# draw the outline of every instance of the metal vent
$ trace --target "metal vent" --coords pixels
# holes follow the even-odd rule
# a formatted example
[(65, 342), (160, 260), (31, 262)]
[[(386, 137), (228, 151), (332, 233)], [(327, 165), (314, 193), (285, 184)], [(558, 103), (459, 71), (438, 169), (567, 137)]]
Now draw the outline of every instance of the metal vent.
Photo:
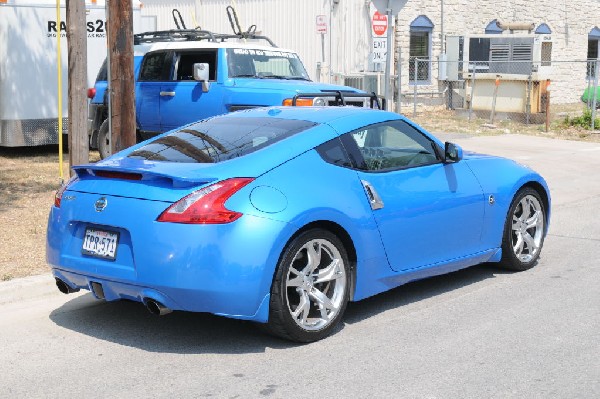
[(494, 62), (505, 61), (510, 61), (510, 44), (492, 44), (490, 48), (490, 61)]
[(541, 65), (544, 66), (550, 66), (552, 57), (551, 55), (552, 53), (552, 42), (544, 42), (542, 43), (541, 52)]
[(532, 46), (528, 44), (513, 44), (512, 53), (512, 61), (532, 61)]

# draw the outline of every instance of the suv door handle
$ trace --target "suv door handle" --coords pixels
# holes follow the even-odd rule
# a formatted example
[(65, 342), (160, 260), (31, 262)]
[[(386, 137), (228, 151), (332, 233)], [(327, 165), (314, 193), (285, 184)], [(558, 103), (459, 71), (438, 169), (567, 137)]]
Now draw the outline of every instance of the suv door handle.
[(379, 195), (373, 186), (369, 182), (365, 180), (360, 180), (363, 186), (367, 195), (372, 210), (380, 209), (384, 207), (384, 204)]
[(176, 91), (160, 91), (160, 96), (167, 96), (174, 97), (176, 93), (174, 92)]

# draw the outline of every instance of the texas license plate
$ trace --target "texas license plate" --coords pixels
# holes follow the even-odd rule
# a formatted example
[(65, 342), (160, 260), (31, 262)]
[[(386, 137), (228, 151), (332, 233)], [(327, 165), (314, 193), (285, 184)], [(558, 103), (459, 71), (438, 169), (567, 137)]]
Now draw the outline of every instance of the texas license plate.
[(90, 228), (86, 228), (82, 246), (82, 254), (89, 255), (111, 260), (115, 260), (118, 243), (119, 235), (118, 233)]

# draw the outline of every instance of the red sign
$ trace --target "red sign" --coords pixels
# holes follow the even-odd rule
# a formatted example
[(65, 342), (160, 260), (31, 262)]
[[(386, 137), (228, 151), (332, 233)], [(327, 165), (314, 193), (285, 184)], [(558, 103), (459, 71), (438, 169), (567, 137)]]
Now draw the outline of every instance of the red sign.
[(324, 15), (317, 15), (316, 18), (316, 32), (319, 34), (326, 34), (328, 29), (327, 21), (327, 17)]
[(383, 36), (386, 34), (388, 22), (387, 17), (387, 15), (380, 14), (377, 10), (373, 15), (372, 20), (372, 27), (373, 33), (377, 36)]

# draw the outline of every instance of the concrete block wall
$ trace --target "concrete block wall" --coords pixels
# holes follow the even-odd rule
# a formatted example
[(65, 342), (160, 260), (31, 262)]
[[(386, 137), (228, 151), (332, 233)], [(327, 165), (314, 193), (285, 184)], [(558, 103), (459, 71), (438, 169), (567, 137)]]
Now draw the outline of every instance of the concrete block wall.
[[(558, 0), (546, 2), (536, 2), (529, 0), (490, 1), (486, 0), (444, 0), (444, 35), (463, 35), (484, 33), (486, 26), (494, 19), (505, 22), (533, 22), (537, 26), (544, 22), (551, 28), (553, 41), (552, 54), (553, 67), (551, 89), (553, 103), (568, 103), (577, 102), (583, 91), (587, 86), (586, 71), (586, 62), (588, 46), (588, 34), (595, 26), (600, 25), (600, 3), (596, 0)], [(440, 55), (442, 46), (441, 15), (441, 1), (427, 1), (409, 0), (404, 9), (397, 15), (396, 38), (397, 48), (401, 49), (402, 60), (409, 60), (410, 23), (421, 15), (426, 15), (434, 24), (431, 43), (432, 47), (431, 53), (434, 60)], [(406, 61), (402, 68), (403, 90), (409, 90), (409, 69)], [(432, 62), (432, 86), (437, 86), (437, 62)]]

